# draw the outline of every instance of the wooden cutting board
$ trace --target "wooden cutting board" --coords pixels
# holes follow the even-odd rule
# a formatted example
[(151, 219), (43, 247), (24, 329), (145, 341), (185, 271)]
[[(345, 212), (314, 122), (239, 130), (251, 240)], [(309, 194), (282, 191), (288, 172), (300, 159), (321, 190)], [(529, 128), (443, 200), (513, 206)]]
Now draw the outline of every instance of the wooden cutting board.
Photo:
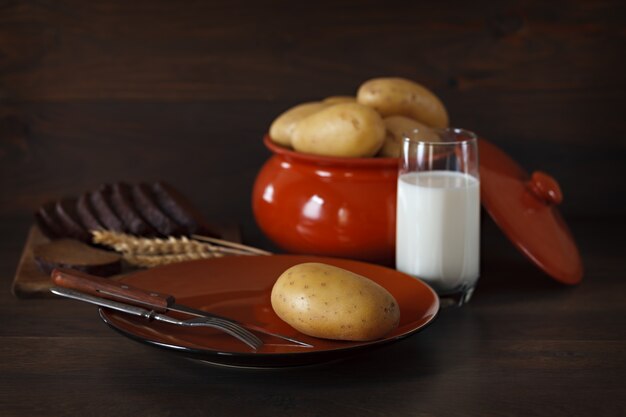
[[(51, 287), (50, 277), (39, 269), (34, 259), (33, 250), (36, 246), (49, 242), (48, 238), (44, 236), (36, 225), (32, 225), (30, 229), (26, 241), (15, 275), (12, 287), (12, 292), (16, 297), (23, 298), (49, 298), (56, 297), (49, 290)], [(237, 225), (228, 225), (218, 230), (225, 240), (233, 242), (240, 242), (241, 238), (239, 229)], [(132, 270), (123, 272), (129, 274)], [(115, 276), (110, 278), (116, 279)]]

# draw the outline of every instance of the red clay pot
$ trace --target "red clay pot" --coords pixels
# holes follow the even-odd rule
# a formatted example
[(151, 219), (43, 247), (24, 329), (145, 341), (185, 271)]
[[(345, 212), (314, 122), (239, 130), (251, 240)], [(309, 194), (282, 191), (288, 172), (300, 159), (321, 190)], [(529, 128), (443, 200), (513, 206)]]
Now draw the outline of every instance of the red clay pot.
[(398, 160), (394, 158), (337, 158), (298, 153), (275, 144), (266, 136), (263, 143), (275, 154), (264, 164), (256, 179), (252, 197), (253, 211), (258, 225), (271, 240), (287, 252), (349, 258), (389, 265), (394, 265), (395, 247), (395, 237), (396, 195)]

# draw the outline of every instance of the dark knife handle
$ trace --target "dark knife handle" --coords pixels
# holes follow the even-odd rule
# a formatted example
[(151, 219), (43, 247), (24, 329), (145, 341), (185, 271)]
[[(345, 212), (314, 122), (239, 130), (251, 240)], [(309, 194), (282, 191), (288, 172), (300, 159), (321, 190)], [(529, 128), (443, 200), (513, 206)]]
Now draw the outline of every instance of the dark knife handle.
[(173, 296), (159, 293), (134, 287), (119, 281), (98, 277), (74, 270), (62, 268), (55, 268), (51, 274), (51, 278), (55, 285), (112, 300), (152, 309), (158, 312), (163, 312), (167, 311), (168, 307), (173, 304), (175, 300)]

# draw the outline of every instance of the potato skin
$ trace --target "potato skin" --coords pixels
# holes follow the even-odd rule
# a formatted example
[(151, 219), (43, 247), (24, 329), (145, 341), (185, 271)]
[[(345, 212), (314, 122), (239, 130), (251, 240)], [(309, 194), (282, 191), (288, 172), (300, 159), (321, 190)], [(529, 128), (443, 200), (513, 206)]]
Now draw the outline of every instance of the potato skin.
[(383, 144), (385, 133), (384, 124), (379, 114), (371, 108), (357, 103), (340, 103), (321, 110), (299, 121), (293, 130), (292, 141), (292, 146), (297, 151), (311, 154), (340, 157), (371, 157), (375, 155)]
[(287, 269), (278, 279), (272, 288), (271, 299), (272, 307), (280, 318), (302, 333), (316, 337), (331, 339), (358, 341), (367, 341), (379, 339), (397, 327), (400, 319), (400, 312), (398, 304), (392, 295), (380, 285), (364, 277), (341, 268), (321, 263), (302, 263)]
[(401, 78), (376, 78), (367, 81), (360, 86), (357, 95), (357, 102), (370, 106), (375, 109), (384, 117), (394, 115), (403, 115), (414, 119), (431, 127), (443, 128), (448, 126), (449, 121), (447, 112), (442, 102), (430, 91), (421, 85), (409, 80)]
[(309, 102), (297, 105), (285, 111), (276, 118), (271, 125), (269, 133), (272, 141), (284, 146), (291, 147), (291, 140), (293, 131), (297, 123), (304, 118), (329, 106), (331, 104), (319, 102)]
[(352, 103), (356, 102), (356, 97), (350, 96), (331, 96), (324, 99), (323, 103), (333, 104), (346, 103)]
[(378, 155), (384, 157), (400, 157), (402, 149), (404, 134), (412, 131), (411, 137), (417, 140), (436, 142), (440, 140), (439, 136), (429, 127), (417, 121), (404, 116), (390, 116), (383, 119), (386, 129), (386, 135), (384, 143)]

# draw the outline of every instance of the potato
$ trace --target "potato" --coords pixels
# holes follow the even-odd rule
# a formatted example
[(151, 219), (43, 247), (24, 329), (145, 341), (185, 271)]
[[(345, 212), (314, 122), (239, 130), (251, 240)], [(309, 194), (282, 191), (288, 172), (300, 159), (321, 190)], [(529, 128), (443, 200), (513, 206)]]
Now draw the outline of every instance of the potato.
[(271, 303), (274, 310), (280, 318), (302, 333), (319, 338), (359, 341), (367, 341), (381, 338), (398, 326), (400, 315), (398, 304), (392, 295), (380, 285), (358, 274), (333, 266), (321, 263), (302, 263), (287, 269), (274, 284), (271, 295)]
[(348, 103), (352, 103), (356, 102), (356, 97), (350, 96), (331, 96), (326, 98), (322, 101), (325, 103), (331, 104)]
[(384, 124), (379, 114), (371, 108), (357, 103), (339, 103), (331, 106), (317, 112), (299, 121), (294, 128), (292, 136), (292, 146), (296, 151), (319, 155), (342, 157), (370, 157), (375, 155), (383, 144), (385, 133)]
[(296, 124), (302, 119), (329, 106), (329, 103), (315, 102), (308, 102), (293, 107), (284, 112), (275, 119), (271, 125), (269, 133), (271, 138), (274, 142), (284, 146), (291, 147), (291, 137)]
[(424, 87), (412, 81), (400, 78), (375, 78), (367, 81), (360, 86), (357, 95), (357, 102), (373, 107), (384, 117), (394, 115), (402, 115), (412, 118), (429, 126), (441, 128), (448, 126), (448, 114), (442, 102), (430, 91)]
[(385, 157), (400, 157), (405, 134), (410, 132), (410, 137), (417, 140), (436, 142), (440, 140), (439, 136), (429, 127), (419, 122), (404, 116), (389, 116), (383, 120), (386, 127), (386, 135), (384, 143), (378, 155)]

